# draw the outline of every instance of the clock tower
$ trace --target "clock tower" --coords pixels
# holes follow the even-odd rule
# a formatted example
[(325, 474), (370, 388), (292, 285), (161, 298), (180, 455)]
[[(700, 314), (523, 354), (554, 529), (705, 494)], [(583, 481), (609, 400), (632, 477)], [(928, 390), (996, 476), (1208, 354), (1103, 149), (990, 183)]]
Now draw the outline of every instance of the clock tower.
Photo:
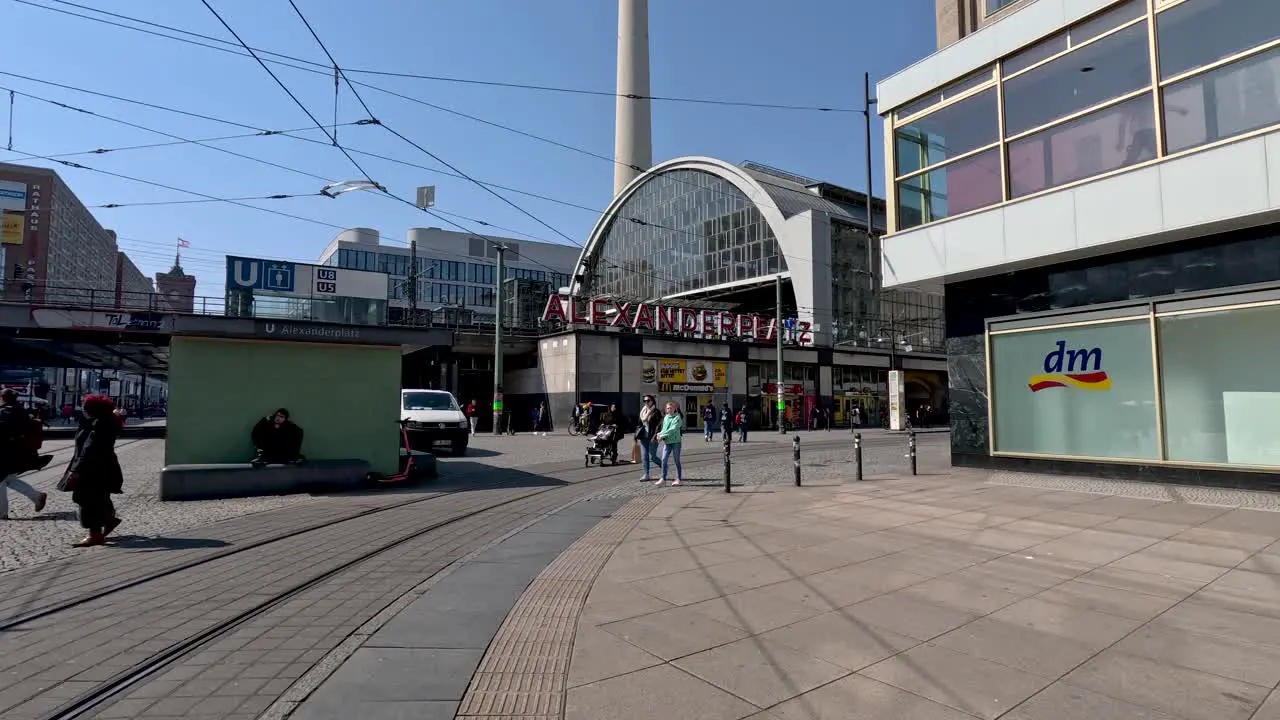
[(161, 306), (173, 312), (190, 313), (194, 311), (194, 299), (196, 280), (193, 276), (185, 274), (180, 264), (180, 252), (175, 257), (175, 263), (168, 273), (156, 273), (155, 280), (157, 291), (162, 299)]

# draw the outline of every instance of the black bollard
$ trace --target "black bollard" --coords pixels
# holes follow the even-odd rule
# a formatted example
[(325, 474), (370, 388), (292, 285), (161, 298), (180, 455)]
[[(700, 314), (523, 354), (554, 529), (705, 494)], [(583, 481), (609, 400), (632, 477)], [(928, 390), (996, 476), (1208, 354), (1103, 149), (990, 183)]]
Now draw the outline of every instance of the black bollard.
[(731, 492), (731, 435), (725, 434), (723, 441), (723, 466), (724, 490), (727, 494)]
[(911, 430), (908, 435), (909, 444), (908, 449), (908, 455), (910, 462), (911, 473), (913, 476), (917, 475), (917, 463), (916, 440), (916, 436), (914, 430)]
[(855, 433), (854, 438), (855, 461), (856, 469), (856, 481), (863, 481), (863, 462), (862, 441), (860, 433)]
[(794, 482), (797, 487), (801, 486), (801, 473), (800, 450), (800, 438), (797, 436), (793, 438), (793, 464)]

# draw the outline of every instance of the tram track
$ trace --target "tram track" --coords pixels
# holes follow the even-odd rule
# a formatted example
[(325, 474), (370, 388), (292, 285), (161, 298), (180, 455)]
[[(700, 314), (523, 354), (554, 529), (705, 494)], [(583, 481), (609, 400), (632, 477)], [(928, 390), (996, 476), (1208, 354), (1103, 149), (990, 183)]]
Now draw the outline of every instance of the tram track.
[[(270, 589), (263, 599), (207, 626), (194, 631), (94, 686), (44, 717), (53, 720), (87, 717), (109, 704), (128, 690), (201, 648), (276, 608), (286, 601), (337, 576), (394, 549), (474, 517), (524, 503), (552, 491), (582, 484), (594, 485), (636, 472), (632, 465), (585, 470), (578, 463), (549, 464), (538, 467), (540, 474), (587, 474), (591, 476), (527, 492), (456, 513), (380, 541), (329, 567), (318, 567), (284, 587)], [(29, 612), (0, 622), (0, 631), (26, 632), (62, 626), (61, 620), (71, 624), (92, 614), (71, 612), (124, 592), (237, 555), (269, 547), (316, 532), (329, 530), (378, 515), (408, 508), (473, 490), (519, 491), (525, 488), (502, 482), (488, 485), (458, 488), (333, 519), (166, 568)], [(695, 466), (718, 463), (721, 454), (709, 448), (687, 453), (686, 465)], [(740, 448), (733, 457), (748, 459), (788, 451), (776, 445)], [(847, 438), (811, 441), (806, 447), (825, 449), (848, 446)], [(488, 469), (462, 472), (454, 477), (461, 479), (500, 471)], [(260, 597), (265, 589), (247, 592), (245, 596)], [(585, 489), (575, 500), (593, 493)], [(238, 601), (244, 598), (227, 597), (227, 601)], [(41, 620), (40, 627), (27, 627)], [(387, 523), (393, 524), (396, 518), (388, 517)]]

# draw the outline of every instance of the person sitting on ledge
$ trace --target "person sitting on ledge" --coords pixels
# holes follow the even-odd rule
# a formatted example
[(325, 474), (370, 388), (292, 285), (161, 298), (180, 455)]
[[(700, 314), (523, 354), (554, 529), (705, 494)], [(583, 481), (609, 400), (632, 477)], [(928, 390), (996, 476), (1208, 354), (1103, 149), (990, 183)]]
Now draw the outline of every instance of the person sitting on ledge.
[(253, 428), (251, 438), (256, 451), (252, 464), (259, 467), (270, 464), (301, 464), (305, 458), (300, 452), (303, 440), (303, 430), (289, 419), (288, 409), (280, 408), (273, 415), (262, 418)]

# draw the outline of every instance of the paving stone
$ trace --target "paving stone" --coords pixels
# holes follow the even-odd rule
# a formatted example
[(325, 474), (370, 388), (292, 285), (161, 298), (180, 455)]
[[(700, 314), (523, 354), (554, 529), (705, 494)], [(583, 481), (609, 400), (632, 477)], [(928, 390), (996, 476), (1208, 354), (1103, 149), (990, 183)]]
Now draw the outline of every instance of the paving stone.
[(1273, 687), (1280, 682), (1280, 647), (1260, 644), (1236, 642), (1221, 637), (1193, 633), (1165, 624), (1152, 624), (1139, 629), (1114, 646), (1116, 651), (1150, 659), (1165, 665), (1174, 665), (1226, 677), (1261, 686)]
[(844, 610), (837, 610), (764, 633), (759, 638), (772, 642), (780, 643), (851, 671), (859, 670), (918, 644), (919, 640), (864, 623), (852, 617)]
[(1144, 594), (1082, 581), (1074, 580), (1053, 587), (1035, 596), (1039, 600), (1077, 607), (1095, 612), (1142, 621), (1150, 620), (1176, 603), (1177, 599)]
[(770, 708), (767, 714), (752, 717), (781, 720), (971, 720), (973, 716), (870, 678), (857, 674), (848, 676)]
[(975, 621), (935, 638), (932, 644), (1030, 673), (1050, 678), (1060, 677), (1096, 653), (1096, 648), (1053, 635), (1019, 624), (987, 617)]
[(1059, 681), (1050, 686), (1005, 716), (1003, 720), (1176, 720), (1175, 716), (1094, 692)]
[(926, 643), (863, 670), (861, 674), (981, 718), (993, 719), (1008, 711), (1049, 684), (1052, 680)]
[(600, 720), (604, 718), (715, 718), (719, 720), (737, 720), (759, 712), (760, 708), (669, 665), (663, 665), (569, 689), (566, 694), (564, 720)]
[(566, 685), (571, 688), (662, 664), (662, 660), (594, 626), (580, 624), (574, 640), (572, 657)]
[(1149, 707), (1190, 720), (1230, 720), (1234, 718), (1249, 718), (1267, 696), (1269, 689), (1219, 676), (1155, 662), (1109, 649), (1066, 677), (1066, 682), (1138, 705)]
[(762, 708), (784, 701), (849, 674), (849, 670), (821, 660), (784, 644), (757, 637), (752, 637), (676, 660), (674, 664), (681, 669), (715, 685)]
[(822, 611), (798, 602), (791, 602), (769, 591), (769, 588), (757, 588), (700, 602), (687, 607), (727, 625), (739, 628), (753, 634), (758, 634), (817, 615)]

